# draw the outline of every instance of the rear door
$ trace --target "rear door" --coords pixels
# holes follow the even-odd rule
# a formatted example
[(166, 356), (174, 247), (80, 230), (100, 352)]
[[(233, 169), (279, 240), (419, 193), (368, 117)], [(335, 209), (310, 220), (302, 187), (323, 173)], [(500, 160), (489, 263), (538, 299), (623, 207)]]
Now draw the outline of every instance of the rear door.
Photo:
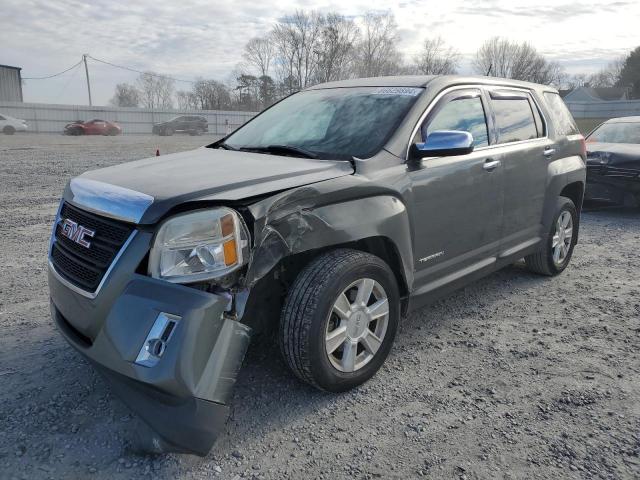
[(548, 164), (554, 157), (555, 151), (552, 147), (553, 142), (547, 138), (545, 123), (539, 108), (528, 90), (499, 87), (487, 89), (495, 126), (496, 144), (492, 149), (492, 157), (501, 162), (504, 173), (504, 201), (503, 208), (504, 216), (501, 251), (504, 256), (533, 245), (541, 238), (542, 214), (545, 195)]
[(490, 119), (485, 99), (479, 87), (455, 90), (443, 96), (429, 112), (413, 139), (414, 143), (424, 141), (427, 135), (436, 130), (461, 130), (470, 132), (474, 138), (474, 150), (471, 154), (436, 158), (425, 158), (420, 162), (409, 162), (409, 176), (412, 184), (413, 202), (414, 245), (416, 262), (415, 293), (419, 295), (428, 293), (454, 281), (493, 265), (500, 240), (503, 201), (502, 168), (490, 157)]

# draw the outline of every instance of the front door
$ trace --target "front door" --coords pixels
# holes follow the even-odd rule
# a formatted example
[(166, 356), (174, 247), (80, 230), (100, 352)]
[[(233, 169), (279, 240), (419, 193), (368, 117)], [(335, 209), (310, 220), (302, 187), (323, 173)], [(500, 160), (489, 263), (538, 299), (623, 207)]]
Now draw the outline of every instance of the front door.
[(421, 162), (410, 161), (408, 167), (413, 190), (412, 212), (414, 228), (415, 291), (417, 295), (429, 292), (475, 272), (492, 267), (499, 245), (502, 223), (503, 193), (503, 171), (500, 164), (491, 157), (490, 122), (485, 98), (479, 89), (470, 88), (451, 92), (442, 97), (428, 115), (415, 136), (414, 142), (424, 141), (429, 133), (438, 130), (460, 130), (472, 133), (474, 140), (474, 150), (471, 154), (436, 158), (424, 158)]

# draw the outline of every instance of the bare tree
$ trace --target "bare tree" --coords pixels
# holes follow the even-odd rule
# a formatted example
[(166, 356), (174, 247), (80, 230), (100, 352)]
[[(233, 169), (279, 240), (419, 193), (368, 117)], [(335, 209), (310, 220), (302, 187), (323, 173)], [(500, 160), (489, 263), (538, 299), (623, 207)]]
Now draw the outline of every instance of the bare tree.
[(485, 42), (477, 52), (473, 63), (475, 71), (480, 74), (534, 82), (544, 84), (559, 84), (563, 78), (562, 69), (558, 63), (546, 60), (534, 47), (527, 43), (517, 43), (498, 37), (493, 37)]
[(398, 70), (401, 64), (401, 56), (396, 47), (397, 41), (397, 26), (394, 16), (390, 13), (381, 14), (369, 12), (362, 19), (362, 32), (360, 40), (357, 45), (356, 50), (354, 70), (356, 75), (360, 77), (367, 77), (393, 74)]
[(581, 87), (589, 86), (589, 76), (585, 74), (574, 74), (570, 75), (566, 75), (563, 82), (562, 86), (566, 89), (571, 90)]
[(175, 95), (177, 102), (177, 108), (180, 110), (193, 110), (198, 109), (199, 104), (193, 92), (191, 91), (177, 91)]
[(141, 95), (141, 102), (144, 107), (149, 108), (173, 108), (174, 81), (171, 78), (151, 72), (145, 72), (139, 76), (136, 82)]
[(456, 73), (460, 58), (460, 53), (452, 47), (447, 46), (442, 38), (438, 36), (434, 38), (426, 39), (423, 44), (422, 50), (415, 59), (416, 67), (417, 72), (427, 75), (444, 75)]
[(294, 79), (296, 85), (291, 85), (292, 88), (304, 88), (312, 84), (317, 67), (317, 51), (320, 44), (320, 36), (322, 21), (321, 15), (316, 12), (307, 13), (299, 10), (293, 14), (286, 16), (274, 26), (272, 34), (274, 39), (278, 57), (279, 75), (282, 79)]
[(588, 77), (588, 85), (591, 87), (613, 87), (619, 82), (624, 64), (626, 58), (622, 57), (611, 62), (604, 68), (598, 72)]
[(336, 13), (329, 13), (320, 19), (322, 23), (318, 48), (315, 52), (317, 56), (317, 73), (316, 77), (318, 82), (325, 82), (347, 78), (349, 76), (351, 64), (353, 59), (354, 46), (359, 36), (359, 30), (354, 21)]
[(263, 76), (268, 76), (275, 52), (274, 43), (274, 39), (269, 36), (264, 37), (257, 37), (250, 40), (245, 46), (243, 56), (247, 63), (256, 69)]
[(110, 101), (112, 105), (120, 107), (138, 107), (140, 103), (140, 93), (137, 88), (133, 85), (125, 83), (121, 83), (116, 85), (114, 95)]
[(215, 80), (198, 80), (194, 85), (192, 94), (198, 109), (211, 110), (222, 110), (230, 108), (231, 98), (229, 91), (225, 85)]

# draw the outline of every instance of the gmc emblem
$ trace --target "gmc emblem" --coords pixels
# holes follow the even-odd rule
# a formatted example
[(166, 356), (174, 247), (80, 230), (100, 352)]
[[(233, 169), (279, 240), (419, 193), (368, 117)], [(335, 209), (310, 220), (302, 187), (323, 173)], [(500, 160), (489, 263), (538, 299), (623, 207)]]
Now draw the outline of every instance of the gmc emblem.
[(86, 248), (89, 248), (91, 244), (85, 237), (94, 237), (95, 231), (87, 228), (69, 219), (65, 219), (62, 224), (61, 229), (61, 234), (72, 241)]

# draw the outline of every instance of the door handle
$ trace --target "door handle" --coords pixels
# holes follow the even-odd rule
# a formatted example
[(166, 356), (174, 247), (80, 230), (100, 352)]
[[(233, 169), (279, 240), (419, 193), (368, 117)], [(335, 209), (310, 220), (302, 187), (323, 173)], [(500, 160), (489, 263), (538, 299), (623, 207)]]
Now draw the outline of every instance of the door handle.
[(555, 154), (556, 153), (556, 149), (550, 147), (546, 147), (544, 150), (543, 155), (548, 158)]
[(487, 159), (483, 165), (483, 169), (486, 171), (490, 172), (496, 169), (501, 163), (501, 161), (497, 160)]

